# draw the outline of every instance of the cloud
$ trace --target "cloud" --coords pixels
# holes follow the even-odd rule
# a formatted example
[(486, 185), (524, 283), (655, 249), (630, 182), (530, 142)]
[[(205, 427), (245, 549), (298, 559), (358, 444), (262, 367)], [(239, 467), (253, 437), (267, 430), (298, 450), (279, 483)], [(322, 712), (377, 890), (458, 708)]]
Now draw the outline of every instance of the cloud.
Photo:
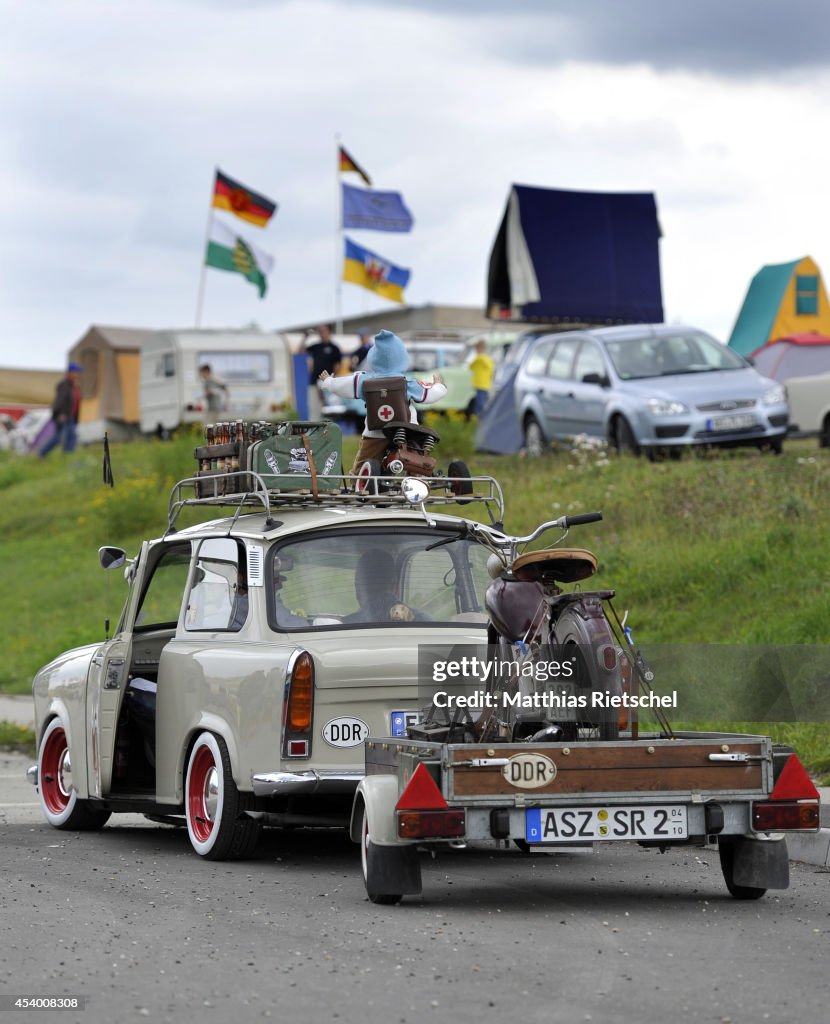
[[(646, 0), (610, 7), (596, 0), (581, 4), (459, 4), (343, 2), (228, 3), (140, 0), (125, 6), (79, 0), (51, 7), (48, 19), (35, 7), (18, 5), (0, 44), (0, 357), (0, 363), (57, 366), (91, 321), (152, 327), (192, 325), (215, 166), (280, 203), (279, 211), (265, 232), (234, 219), (237, 231), (277, 258), (265, 301), (239, 276), (208, 270), (204, 324), (231, 325), (257, 320), (269, 327), (333, 317), (339, 258), (336, 134), (380, 187), (401, 190), (417, 221), (409, 236), (357, 232), (354, 239), (413, 272), (407, 300), (483, 306), (488, 255), (512, 182), (560, 188), (655, 191), (664, 233), (662, 253), (667, 316), (684, 315), (723, 336), (731, 325), (749, 279), (760, 265), (809, 253), (820, 262), (827, 245), (814, 211), (825, 201), (821, 161), (801, 159), (828, 118), (829, 72), (716, 75), (710, 64), (678, 71), (687, 52), (703, 53), (714, 29), (707, 5), (668, 5), (684, 28), (674, 47), (664, 45), (662, 21), (645, 26)], [(764, 3), (746, 28), (745, 68), (763, 64), (759, 23), (773, 24)], [(347, 285), (342, 288), (343, 312), (358, 315), (382, 304), (366, 291)], [(740, 0), (725, 8), (746, 10)]]

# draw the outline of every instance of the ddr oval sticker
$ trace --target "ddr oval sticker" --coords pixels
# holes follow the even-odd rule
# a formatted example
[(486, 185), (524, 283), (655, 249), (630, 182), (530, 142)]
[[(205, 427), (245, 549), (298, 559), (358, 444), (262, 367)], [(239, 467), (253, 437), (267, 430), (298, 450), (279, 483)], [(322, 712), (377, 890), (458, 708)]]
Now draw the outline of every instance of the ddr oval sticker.
[(556, 766), (550, 758), (542, 754), (530, 753), (519, 753), (511, 757), (506, 765), (502, 769), (502, 775), (510, 785), (523, 789), (533, 789), (542, 787), (553, 781), (557, 772)]
[(341, 717), (329, 721), (323, 728), (322, 733), (325, 742), (335, 747), (351, 747), (360, 745), (369, 734), (369, 726), (360, 719), (349, 717)]

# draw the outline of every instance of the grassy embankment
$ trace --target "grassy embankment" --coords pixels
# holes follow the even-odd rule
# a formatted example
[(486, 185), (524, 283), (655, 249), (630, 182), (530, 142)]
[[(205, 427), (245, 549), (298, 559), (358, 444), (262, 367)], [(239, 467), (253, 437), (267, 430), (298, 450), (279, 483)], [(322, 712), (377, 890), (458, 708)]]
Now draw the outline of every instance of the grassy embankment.
[[(739, 451), (658, 463), (612, 457), (587, 451), (559, 452), (538, 461), (473, 454), (470, 431), (459, 422), (442, 426), (441, 454), (466, 458), (475, 473), (492, 473), (502, 482), (507, 500), (506, 527), (514, 533), (528, 532), (541, 521), (569, 512), (603, 510), (604, 522), (573, 531), (568, 542), (596, 550), (601, 563), (597, 585), (615, 588), (620, 609), (631, 608), (629, 623), (641, 643), (812, 644), (830, 641), (830, 512), (830, 451), (819, 450), (813, 441), (789, 443), (782, 457)], [(100, 448), (85, 449), (68, 456), (56, 451), (45, 462), (0, 454), (0, 555), (5, 583), (0, 600), (6, 638), (0, 672), (0, 692), (26, 693), (37, 668), (63, 649), (104, 638), (104, 618), (116, 621), (126, 590), (120, 573), (101, 571), (95, 554), (99, 544), (116, 544), (134, 553), (143, 538), (163, 532), (170, 486), (193, 469), (193, 435), (167, 442), (145, 441), (113, 446), (114, 490), (102, 486)], [(830, 741), (826, 722), (763, 726), (780, 740), (793, 743), (815, 774), (830, 774)], [(346, 439), (346, 459), (352, 458), (356, 440)]]

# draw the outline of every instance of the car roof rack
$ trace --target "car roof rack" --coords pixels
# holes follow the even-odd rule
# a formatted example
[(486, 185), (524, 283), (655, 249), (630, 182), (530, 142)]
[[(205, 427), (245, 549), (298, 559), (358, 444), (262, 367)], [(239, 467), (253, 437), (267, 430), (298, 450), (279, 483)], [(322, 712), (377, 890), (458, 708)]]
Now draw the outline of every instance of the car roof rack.
[[(298, 474), (261, 474), (248, 470), (185, 478), (177, 482), (171, 490), (168, 508), (168, 532), (173, 531), (176, 520), (183, 507), (235, 508), (234, 520), (247, 508), (263, 509), (267, 521), (272, 518), (272, 512), (279, 508), (361, 507), (398, 506), (416, 508), (404, 495), (401, 486), (406, 477), (360, 476), (361, 492), (354, 491), (356, 476), (332, 474), (317, 478), (330, 487), (333, 482), (340, 484), (335, 489), (312, 494), (310, 476), (309, 487), (301, 490), (284, 490), (279, 485), (297, 487)], [(435, 506), (476, 503), (485, 504), (492, 523), (502, 523), (504, 516), (504, 499), (501, 486), (495, 478), (487, 476), (453, 477), (417, 477), (431, 489), (423, 505)], [(459, 495), (451, 489), (463, 483), (468, 493)]]

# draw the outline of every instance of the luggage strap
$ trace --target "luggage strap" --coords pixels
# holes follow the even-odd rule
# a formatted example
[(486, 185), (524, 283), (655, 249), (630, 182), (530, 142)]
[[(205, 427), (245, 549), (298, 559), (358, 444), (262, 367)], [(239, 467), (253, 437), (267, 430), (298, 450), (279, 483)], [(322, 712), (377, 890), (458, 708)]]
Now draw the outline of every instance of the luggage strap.
[(310, 443), (307, 432), (302, 432), (302, 438), (309, 464), (312, 487), (312, 494), (315, 499), (319, 499), (319, 493), (316, 468)]

